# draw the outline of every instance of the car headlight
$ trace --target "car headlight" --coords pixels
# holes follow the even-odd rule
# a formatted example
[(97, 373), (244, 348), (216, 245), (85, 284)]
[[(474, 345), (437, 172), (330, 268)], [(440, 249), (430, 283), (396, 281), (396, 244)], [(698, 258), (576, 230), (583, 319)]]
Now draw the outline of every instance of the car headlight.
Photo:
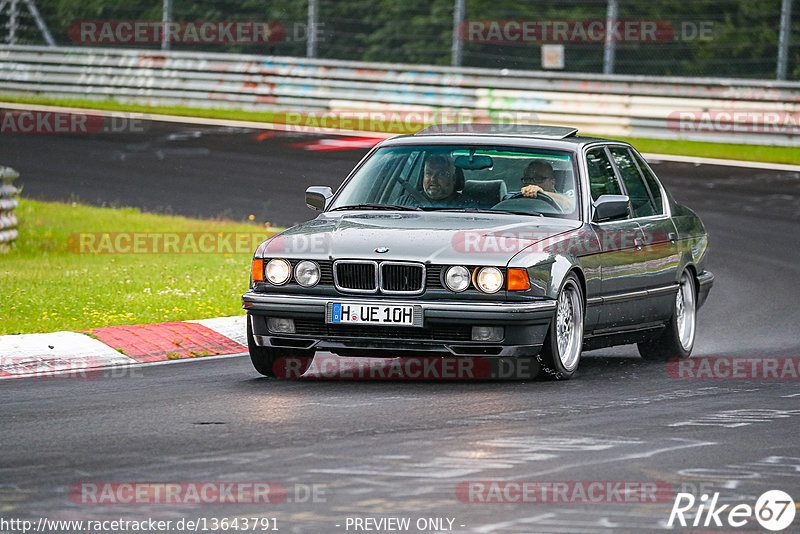
[(294, 272), (295, 281), (303, 287), (310, 287), (315, 286), (319, 281), (321, 276), (319, 264), (308, 260), (299, 262), (295, 267)]
[(275, 285), (282, 285), (288, 282), (291, 274), (291, 264), (286, 259), (271, 259), (268, 263), (265, 269), (265, 274), (268, 281)]
[(462, 266), (451, 266), (445, 271), (444, 282), (447, 288), (455, 292), (461, 292), (465, 290), (469, 287), (471, 279), (469, 270)]
[(483, 267), (478, 272), (476, 278), (476, 284), (479, 289), (485, 293), (495, 293), (501, 289), (503, 285), (503, 275), (501, 270), (495, 267)]

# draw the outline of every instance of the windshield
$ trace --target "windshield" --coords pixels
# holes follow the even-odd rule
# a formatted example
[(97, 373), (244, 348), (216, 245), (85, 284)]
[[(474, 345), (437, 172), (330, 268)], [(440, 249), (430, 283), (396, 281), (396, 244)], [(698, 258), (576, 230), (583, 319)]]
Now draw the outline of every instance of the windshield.
[(337, 195), (329, 210), (373, 209), (473, 211), (486, 211), (562, 217), (577, 219), (579, 211), (575, 161), (570, 153), (549, 150), (483, 146), (476, 147), (431, 145), (417, 146), (382, 147), (370, 157)]

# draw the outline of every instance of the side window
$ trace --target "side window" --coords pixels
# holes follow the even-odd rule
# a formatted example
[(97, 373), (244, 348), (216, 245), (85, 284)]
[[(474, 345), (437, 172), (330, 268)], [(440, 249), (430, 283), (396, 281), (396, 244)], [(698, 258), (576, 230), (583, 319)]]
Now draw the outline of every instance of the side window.
[(606, 194), (622, 194), (619, 184), (610, 161), (606, 153), (604, 148), (598, 148), (589, 151), (586, 155), (592, 200), (596, 200), (600, 196)]
[(655, 210), (656, 214), (662, 214), (664, 213), (662, 196), (658, 181), (651, 171), (647, 166), (639, 154), (634, 151), (633, 152), (635, 159), (638, 164), (655, 204)]
[(645, 184), (637, 166), (634, 162), (630, 152), (627, 148), (619, 147), (612, 147), (610, 150), (621, 176), (631, 203), (631, 208), (633, 213), (633, 217), (643, 217), (655, 215), (656, 211), (652, 199)]

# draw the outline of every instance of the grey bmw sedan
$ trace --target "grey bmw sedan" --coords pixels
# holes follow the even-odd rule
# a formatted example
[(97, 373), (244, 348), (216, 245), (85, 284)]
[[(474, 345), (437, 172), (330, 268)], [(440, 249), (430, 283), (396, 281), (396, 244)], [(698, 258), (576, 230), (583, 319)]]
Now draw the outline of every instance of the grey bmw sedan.
[(583, 350), (635, 342), (645, 359), (688, 358), (696, 337), (696, 314), (708, 296), (714, 277), (705, 267), (708, 236), (697, 214), (674, 200), (642, 156), (628, 143), (578, 135), (576, 129), (561, 126), (473, 125), (435, 125), (415, 134), (391, 138), (372, 148), (335, 193), (328, 187), (309, 187), (305, 204), (320, 213), (316, 218), (270, 237), (255, 250), (249, 290), (241, 297), (247, 314), (248, 349), (256, 371), (274, 377), (279, 359), (292, 356), (306, 368), (317, 350), (348, 357), (468, 357), (529, 359), (546, 378), (570, 379), (577, 371)]

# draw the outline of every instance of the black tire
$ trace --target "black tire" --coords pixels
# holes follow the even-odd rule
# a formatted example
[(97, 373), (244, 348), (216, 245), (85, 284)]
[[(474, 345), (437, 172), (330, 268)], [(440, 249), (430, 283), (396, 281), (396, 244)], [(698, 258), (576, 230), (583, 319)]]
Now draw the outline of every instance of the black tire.
[[(544, 379), (555, 380), (567, 380), (573, 377), (579, 365), (582, 350), (584, 326), (584, 300), (579, 280), (574, 273), (570, 273), (565, 279), (559, 293), (556, 309), (541, 351), (539, 357), (541, 370), (540, 377)], [(559, 345), (559, 332), (561, 332), (562, 345)]]
[[(688, 271), (683, 271), (669, 324), (659, 336), (649, 341), (638, 343), (638, 350), (643, 359), (650, 361), (657, 361), (662, 362), (674, 358), (684, 359), (690, 356), (693, 348), (696, 331), (696, 310), (697, 297), (696, 286), (692, 274)], [(679, 313), (684, 313), (684, 321), (688, 320), (691, 324), (682, 323), (679, 319)], [(691, 331), (686, 331), (687, 326)]]
[[(248, 349), (251, 361), (255, 370), (264, 376), (272, 378), (278, 377), (283, 378), (299, 378), (308, 368), (313, 360), (314, 352), (310, 351), (294, 349), (280, 349), (257, 346), (254, 339), (250, 318), (247, 317), (247, 337)], [(290, 364), (287, 358), (294, 360)]]

